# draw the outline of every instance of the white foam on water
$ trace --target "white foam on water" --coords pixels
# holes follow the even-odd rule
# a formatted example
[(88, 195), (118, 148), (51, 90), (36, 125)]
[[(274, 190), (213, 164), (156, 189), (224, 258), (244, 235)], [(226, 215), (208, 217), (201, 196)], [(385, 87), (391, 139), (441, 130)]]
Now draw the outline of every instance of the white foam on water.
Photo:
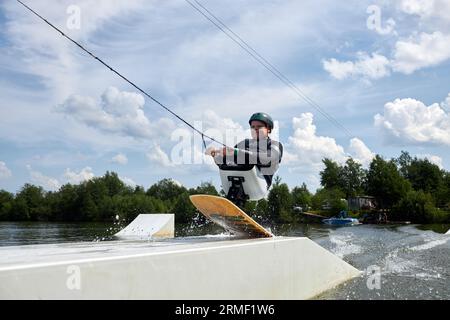
[(333, 245), (331, 249), (332, 252), (341, 259), (348, 255), (362, 253), (362, 247), (354, 243), (355, 239), (354, 235), (348, 233), (340, 234), (330, 233), (330, 240)]
[(401, 258), (398, 254), (400, 249), (396, 249), (391, 252), (385, 257), (383, 271), (384, 274), (404, 274), (413, 273), (414, 269), (417, 267), (417, 263), (415, 261)]
[(420, 278), (425, 280), (436, 279), (441, 279), (443, 278), (441, 274), (439, 273), (432, 274), (424, 272), (420, 273), (416, 273), (415, 276), (416, 278)]
[(416, 246), (409, 248), (412, 251), (417, 251), (428, 250), (433, 248), (447, 243), (450, 239), (450, 238), (446, 238), (448, 239), (441, 239), (429, 241), (421, 245)]
[(203, 237), (208, 238), (230, 238), (235, 236), (233, 235), (232, 234), (227, 232), (222, 232), (224, 233), (216, 234), (208, 234), (203, 236)]
[(188, 236), (178, 237), (173, 240), (174, 241), (179, 241), (188, 243), (191, 242), (206, 241), (219, 240), (223, 239), (224, 240), (231, 240), (236, 237), (235, 235), (225, 232), (218, 234), (210, 234), (195, 236)]
[[(399, 248), (389, 253), (385, 258), (384, 263), (382, 274), (387, 275), (391, 274), (398, 276), (414, 278), (418, 278), (424, 280), (430, 280), (441, 279), (443, 278), (441, 274), (435, 270), (420, 265), (418, 261), (407, 258), (403, 258), (399, 256)], [(410, 247), (406, 250), (409, 251)]]

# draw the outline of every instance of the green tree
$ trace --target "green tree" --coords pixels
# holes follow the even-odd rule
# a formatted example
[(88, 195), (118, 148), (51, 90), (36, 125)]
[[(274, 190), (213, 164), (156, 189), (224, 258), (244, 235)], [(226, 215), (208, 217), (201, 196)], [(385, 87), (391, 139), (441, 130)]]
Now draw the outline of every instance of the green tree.
[(256, 213), (256, 211), (257, 201), (247, 201), (244, 206), (243, 209), (243, 210), (246, 214), (250, 216), (254, 216)]
[(442, 208), (449, 210), (450, 210), (450, 173), (448, 172), (444, 172), (443, 175), (442, 184), (440, 188), (437, 193), (437, 205)]
[(194, 189), (190, 189), (189, 192), (191, 195), (194, 194), (203, 194), (210, 195), (219, 196), (219, 194), (217, 190), (213, 184), (211, 183), (213, 182), (202, 182), (199, 186)]
[(15, 198), (12, 206), (11, 211), (10, 220), (15, 221), (26, 221), (30, 220), (29, 209), (26, 200), (22, 197), (20, 198)]
[(102, 200), (102, 199), (111, 197), (111, 193), (107, 185), (102, 177), (98, 177), (85, 182), (75, 187), (76, 190), (81, 201), (81, 197), (85, 194), (89, 194), (92, 198), (92, 200), (96, 203), (97, 207)]
[(53, 192), (52, 193), (51, 191), (46, 193), (45, 198), (45, 202), (48, 209), (47, 214), (45, 218), (46, 221), (55, 221), (58, 214), (58, 208), (60, 204), (60, 195), (59, 191)]
[(273, 220), (270, 220), (270, 212), (268, 200), (267, 200), (263, 198), (256, 203), (256, 206), (254, 212), (255, 217), (259, 219), (261, 223), (273, 222)]
[(192, 221), (196, 214), (196, 209), (192, 204), (189, 198), (189, 193), (186, 191), (179, 195), (176, 200), (172, 211), (175, 215), (176, 219), (175, 217), (177, 223), (188, 223)]
[(14, 195), (4, 190), (0, 190), (0, 221), (6, 221), (10, 219), (12, 206), (13, 206), (14, 199)]
[(402, 151), (401, 156), (395, 160), (395, 161), (399, 167), (400, 174), (409, 181), (414, 190), (421, 190), (432, 195), (436, 202), (441, 202), (442, 191), (445, 195), (445, 178), (446, 172), (442, 170), (436, 165), (432, 163), (427, 159), (419, 159), (416, 157), (412, 158), (407, 151)]
[(385, 161), (381, 156), (377, 155), (372, 161), (367, 175), (367, 193), (376, 197), (378, 204), (383, 208), (390, 208), (400, 200), (411, 188), (410, 183), (404, 178), (400, 174), (394, 161)]
[(414, 223), (426, 223), (433, 222), (434, 218), (436, 214), (437, 210), (434, 206), (433, 199), (431, 195), (420, 190), (421, 191), (409, 190), (406, 194), (397, 204), (392, 207), (391, 213), (390, 220), (408, 220)]
[(105, 175), (102, 177), (98, 178), (94, 178), (94, 179), (98, 179), (100, 181), (104, 184), (108, 191), (108, 195), (111, 197), (115, 195), (121, 194), (127, 191), (128, 191), (126, 186), (122, 180), (118, 177), (117, 173), (107, 171)]
[(110, 215), (105, 215), (104, 219), (108, 220), (112, 217), (118, 216), (120, 220), (124, 220), (129, 222), (136, 218), (139, 214), (158, 213), (167, 213), (168, 211), (165, 204), (162, 200), (151, 197), (144, 194), (135, 194), (131, 195), (116, 195), (111, 198), (111, 206), (106, 209), (110, 211)]
[[(321, 211), (326, 210), (328, 215), (334, 215), (338, 213), (342, 210), (347, 209), (346, 203), (344, 198), (345, 194), (342, 190), (338, 188), (328, 189), (322, 188), (324, 189), (318, 189), (315, 194), (312, 198), (312, 205), (313, 209)], [(329, 209), (323, 209), (327, 207)]]
[(27, 214), (26, 213), (27, 219), (34, 221), (46, 220), (47, 212), (49, 209), (45, 202), (45, 192), (43, 188), (39, 187), (29, 184), (25, 184), (24, 186), (16, 196), (16, 201), (22, 202), (21, 206), (25, 203)]
[(283, 222), (291, 222), (293, 219), (292, 213), (293, 209), (292, 202), (292, 197), (287, 184), (281, 183), (281, 179), (277, 176), (274, 180), (274, 182), (268, 196), (268, 207), (270, 216), (274, 221)]
[(99, 210), (91, 194), (87, 192), (85, 192), (79, 196), (80, 200), (79, 204), (80, 206), (78, 211), (78, 215), (72, 218), (76, 221), (88, 221), (97, 220), (100, 214), (99, 215)]
[(411, 183), (414, 190), (421, 190), (427, 193), (435, 194), (441, 187), (443, 183), (443, 173), (438, 166), (432, 163), (427, 159), (423, 159), (425, 160), (415, 158), (410, 164), (408, 168), (407, 174), (407, 178)]
[(366, 171), (362, 167), (362, 165), (356, 162), (350, 157), (346, 162), (344, 167), (340, 171), (340, 178), (339, 184), (341, 188), (345, 194), (345, 198), (353, 197), (363, 192), (364, 183), (366, 175)]
[(142, 186), (136, 186), (134, 189), (133, 193), (136, 195), (145, 195), (145, 188)]
[(401, 155), (396, 159), (394, 160), (397, 165), (398, 165), (401, 176), (405, 178), (408, 178), (408, 175), (409, 167), (411, 164), (413, 160), (413, 159), (407, 151), (401, 151)]
[(312, 196), (307, 187), (305, 183), (303, 183), (302, 186), (298, 187), (294, 187), (291, 192), (292, 198), (293, 206), (297, 207), (301, 207), (305, 210), (307, 209), (306, 208), (310, 207), (312, 203)]
[(77, 217), (79, 214), (80, 201), (79, 200), (79, 191), (82, 187), (69, 184), (64, 184), (60, 189), (56, 198), (55, 203), (55, 213), (54, 220), (59, 221), (77, 221)]
[(328, 189), (341, 188), (342, 184), (341, 177), (342, 173), (341, 175), (342, 168), (335, 162), (330, 159), (326, 158), (322, 160), (322, 161), (325, 166), (325, 167), (320, 173), (321, 180), (321, 184), (324, 188)]
[(163, 179), (153, 185), (147, 190), (146, 195), (165, 201), (167, 200), (172, 201), (176, 199), (180, 194), (187, 191), (186, 188), (178, 184), (172, 179)]

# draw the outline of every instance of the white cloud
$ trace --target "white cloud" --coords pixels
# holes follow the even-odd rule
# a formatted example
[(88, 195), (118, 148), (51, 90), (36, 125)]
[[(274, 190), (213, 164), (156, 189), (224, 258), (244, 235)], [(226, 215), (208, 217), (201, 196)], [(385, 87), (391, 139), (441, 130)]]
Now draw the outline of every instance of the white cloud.
[(407, 74), (411, 74), (415, 71), (423, 68), (437, 65), (449, 59), (450, 57), (450, 36), (437, 31), (431, 34), (425, 33), (421, 33), (417, 36), (411, 37), (406, 41), (398, 41), (395, 46), (394, 57), (392, 64), (393, 70)]
[(0, 161), (0, 179), (4, 179), (8, 178), (12, 176), (12, 173), (8, 167), (7, 167), (5, 162)]
[(400, 2), (400, 6), (401, 10), (408, 14), (414, 15), (425, 16), (431, 15), (433, 11), (434, 4), (434, 0), (403, 0)]
[(322, 61), (324, 69), (329, 72), (331, 76), (337, 79), (341, 80), (346, 78), (354, 74), (355, 66), (355, 64), (351, 61), (341, 62), (335, 59), (336, 58), (331, 58), (330, 60), (326, 60)]
[(155, 145), (152, 149), (151, 151), (147, 152), (146, 157), (154, 164), (156, 164), (163, 167), (173, 167), (175, 166), (170, 159), (167, 154), (163, 151), (159, 145)]
[(137, 183), (133, 180), (131, 178), (119, 176), (119, 179), (127, 185), (132, 187), (136, 187), (137, 185)]
[(307, 186), (310, 191), (314, 192), (321, 187), (320, 182), (320, 177), (319, 172), (321, 168), (313, 168), (315, 169), (310, 168), (294, 167), (289, 167), (287, 171), (288, 171), (288, 173), (296, 177), (294, 186), (299, 186), (302, 182), (306, 183)]
[(341, 80), (351, 77), (360, 77), (366, 79), (379, 79), (390, 75), (391, 71), (407, 74), (411, 74), (418, 70), (429, 67), (436, 66), (450, 59), (450, 36), (439, 31), (431, 33), (426, 33), (414, 34), (407, 39), (396, 41), (392, 54), (393, 58), (390, 60), (381, 54), (373, 53), (371, 57), (365, 53), (359, 53), (358, 61), (347, 61), (343, 62), (339, 61), (334, 58), (322, 61), (323, 67), (332, 77)]
[[(401, 12), (419, 17), (418, 21), (409, 17), (401, 19), (403, 25), (408, 21), (413, 21), (414, 25), (409, 25), (407, 30), (412, 30), (408, 36), (403, 36), (395, 41), (392, 47), (388, 48), (390, 52), (389, 56), (384, 56), (373, 52), (371, 57), (364, 53), (359, 53), (359, 58), (355, 61), (339, 61), (334, 58), (323, 61), (323, 67), (333, 77), (340, 80), (356, 76), (368, 79), (379, 79), (390, 75), (391, 72), (397, 72), (409, 75), (420, 69), (437, 66), (449, 60), (450, 58), (450, 35), (449, 31), (450, 23), (450, 1), (446, 0), (400, 0), (393, 5)], [(388, 23), (387, 33), (391, 32), (391, 26), (396, 25), (393, 20)], [(376, 6), (368, 6), (370, 7), (379, 8)], [(394, 31), (396, 37), (399, 35)]]
[(342, 165), (350, 156), (356, 161), (360, 163), (364, 166), (368, 166), (374, 155), (374, 153), (367, 147), (363, 141), (357, 138), (351, 139), (348, 152), (331, 137), (321, 136), (317, 135), (316, 131), (316, 127), (313, 123), (313, 115), (310, 113), (302, 113), (298, 118), (294, 117), (292, 121), (293, 125), (294, 133), (288, 138), (288, 142), (285, 147), (283, 158), (283, 165), (287, 167), (289, 172), (294, 174), (305, 181), (314, 190), (320, 186), (319, 173), (323, 168), (322, 159), (328, 158)]
[(177, 180), (172, 178), (168, 179), (171, 180), (175, 185), (179, 187), (183, 187), (183, 184)]
[(152, 124), (144, 113), (143, 109), (145, 102), (144, 97), (140, 94), (131, 92), (119, 91), (117, 88), (111, 87), (104, 92), (98, 104), (93, 98), (76, 95), (71, 96), (62, 104), (56, 110), (86, 125), (105, 132), (136, 138), (152, 138), (163, 135), (167, 135), (174, 125), (171, 120), (163, 118)]
[(329, 72), (332, 77), (341, 80), (350, 77), (361, 77), (369, 79), (378, 79), (390, 75), (389, 60), (385, 56), (375, 53), (370, 56), (366, 53), (359, 53), (358, 61), (353, 62), (351, 61), (341, 62), (333, 58), (329, 60), (322, 61), (324, 69)]
[(428, 159), (431, 163), (435, 164), (441, 169), (443, 169), (443, 161), (442, 157), (436, 156), (438, 155), (424, 154), (417, 154), (416, 156), (419, 158)]
[(406, 144), (439, 144), (450, 145), (450, 114), (444, 110), (437, 103), (427, 106), (422, 102), (414, 99), (409, 98), (407, 99), (398, 99), (385, 105), (383, 114), (377, 114), (374, 118), (375, 125), (385, 136), (388, 143), (396, 142)]
[(78, 173), (68, 168), (65, 170), (64, 177), (69, 183), (74, 184), (78, 184), (82, 182), (90, 180), (95, 177), (94, 173), (92, 172), (92, 168), (88, 167), (85, 167)]
[[(72, 43), (60, 37), (58, 33), (15, 2), (6, 2), (1, 6), (11, 18), (6, 25), (6, 31), (14, 48), (15, 56), (20, 59), (20, 67), (24, 72), (38, 76), (42, 82), (60, 98), (65, 97), (72, 92), (74, 88), (83, 85), (82, 76), (83, 64), (76, 53), (76, 49)], [(86, 43), (92, 34), (101, 29), (111, 18), (130, 13), (144, 5), (148, 5), (148, 1), (136, 0), (129, 1), (113, 0), (102, 0), (96, 1), (94, 6), (91, 0), (78, 0), (76, 1), (65, 0), (56, 2), (40, 1), (33, 1), (30, 5), (37, 11), (68, 35), (80, 41)], [(81, 25), (79, 29), (67, 29), (67, 23), (71, 16), (67, 12), (69, 5), (75, 5), (81, 9)]]
[(357, 138), (353, 138), (350, 142), (350, 145), (348, 150), (354, 160), (362, 164), (363, 166), (368, 167), (370, 163), (375, 156), (375, 154), (367, 147), (363, 141)]
[(125, 154), (120, 153), (113, 157), (111, 161), (119, 164), (124, 165), (128, 163), (128, 159)]
[(450, 111), (450, 92), (449, 94), (445, 100), (441, 105), (444, 110), (445, 108)]
[(346, 157), (343, 147), (336, 143), (335, 139), (329, 137), (319, 136), (316, 133), (316, 127), (313, 123), (313, 114), (309, 113), (302, 113), (299, 118), (294, 117), (292, 121), (294, 132), (288, 139), (287, 151), (291, 153), (290, 160), (292, 162), (297, 162), (298, 164), (321, 165), (322, 158), (330, 158), (339, 162), (344, 162)]
[(216, 139), (217, 141), (222, 142), (230, 146), (232, 146), (242, 140), (250, 136), (250, 129), (244, 129), (241, 125), (230, 118), (226, 118), (218, 114), (212, 110), (206, 110), (203, 114), (202, 120), (203, 128), (206, 134)]
[(57, 179), (47, 176), (38, 171), (33, 170), (31, 166), (32, 165), (28, 165), (26, 166), (30, 175), (31, 181), (36, 184), (43, 187), (44, 189), (54, 191), (60, 188), (61, 185)]
[(295, 166), (298, 162), (299, 161), (298, 157), (295, 153), (291, 153), (291, 152), (288, 147), (288, 145), (286, 145), (284, 150), (283, 151), (283, 156), (282, 161), (283, 165), (287, 165), (288, 166), (293, 165)]
[[(103, 95), (100, 103), (89, 97), (84, 97), (76, 95), (70, 96), (57, 110), (87, 125), (104, 131), (128, 135), (132, 132), (139, 137), (150, 137), (151, 131), (149, 127), (150, 123), (143, 113), (142, 109), (145, 102), (143, 97), (138, 94), (126, 92), (121, 93), (115, 88), (112, 87), (107, 89)], [(122, 112), (119, 112), (118, 104), (121, 104), (123, 108)]]
[(401, 0), (399, 4), (401, 10), (406, 13), (412, 15), (416, 15), (425, 20), (430, 19), (441, 19), (445, 21), (450, 21), (450, 2), (447, 0)]

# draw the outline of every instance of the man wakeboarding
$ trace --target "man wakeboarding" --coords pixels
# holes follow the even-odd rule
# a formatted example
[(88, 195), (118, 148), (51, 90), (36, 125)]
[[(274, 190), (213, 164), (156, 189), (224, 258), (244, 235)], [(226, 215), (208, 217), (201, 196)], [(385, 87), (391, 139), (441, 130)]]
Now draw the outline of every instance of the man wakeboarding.
[(205, 216), (233, 234), (249, 238), (260, 237), (273, 237), (273, 234), (244, 212), (246, 200), (258, 201), (266, 196), (274, 175), (278, 169), (283, 153), (283, 147), (280, 142), (272, 140), (269, 136), (273, 129), (274, 125), (272, 118), (265, 113), (258, 112), (252, 115), (249, 121), (252, 139), (245, 139), (231, 148), (226, 147), (221, 149), (208, 148), (205, 153), (213, 157), (215, 162), (218, 166), (223, 190), (226, 194), (226, 198), (216, 196), (199, 194), (190, 196), (191, 203)]
[[(257, 170), (263, 175), (268, 189), (271, 186), (273, 177), (279, 167), (283, 153), (283, 147), (281, 143), (270, 138), (269, 136), (274, 127), (274, 123), (271, 117), (267, 113), (259, 112), (252, 115), (249, 120), (251, 131), (252, 139), (246, 139), (238, 143), (232, 148), (225, 147), (220, 149), (208, 148), (205, 153), (213, 157), (215, 162), (221, 169), (227, 166), (228, 170), (231, 166), (237, 170), (244, 170), (256, 166)], [(234, 201), (227, 196), (230, 200)]]

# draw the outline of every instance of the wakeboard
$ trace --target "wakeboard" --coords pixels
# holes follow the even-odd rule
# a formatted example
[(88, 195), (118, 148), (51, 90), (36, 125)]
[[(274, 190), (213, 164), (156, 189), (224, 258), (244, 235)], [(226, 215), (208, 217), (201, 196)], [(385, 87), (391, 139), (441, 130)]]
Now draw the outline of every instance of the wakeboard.
[(236, 235), (249, 238), (273, 237), (273, 234), (267, 230), (255, 221), (237, 206), (227, 199), (222, 197), (209, 195), (191, 195), (190, 199), (194, 206), (206, 217), (224, 228), (228, 231)]

